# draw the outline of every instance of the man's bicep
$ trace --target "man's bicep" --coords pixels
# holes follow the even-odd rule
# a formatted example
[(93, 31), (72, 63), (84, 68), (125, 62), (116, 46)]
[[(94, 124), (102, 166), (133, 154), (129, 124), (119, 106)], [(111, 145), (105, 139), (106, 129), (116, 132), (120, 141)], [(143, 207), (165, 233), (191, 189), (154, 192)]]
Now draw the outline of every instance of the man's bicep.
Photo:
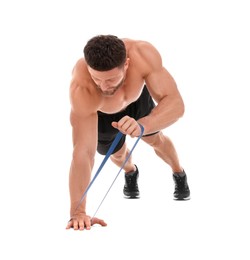
[(79, 149), (83, 150), (84, 149), (88, 151), (94, 152), (96, 148), (97, 144), (97, 113), (96, 102), (94, 102), (93, 98), (90, 94), (88, 89), (80, 86), (77, 82), (73, 80), (71, 84), (70, 94), (71, 102), (71, 110), (70, 119), (72, 127), (73, 135), (73, 141), (74, 149)]
[(86, 151), (89, 153), (94, 154), (96, 150), (97, 144), (97, 113), (85, 114), (84, 113), (81, 115), (77, 114), (73, 111), (71, 111), (70, 119), (72, 127), (72, 138), (74, 150), (79, 151)]

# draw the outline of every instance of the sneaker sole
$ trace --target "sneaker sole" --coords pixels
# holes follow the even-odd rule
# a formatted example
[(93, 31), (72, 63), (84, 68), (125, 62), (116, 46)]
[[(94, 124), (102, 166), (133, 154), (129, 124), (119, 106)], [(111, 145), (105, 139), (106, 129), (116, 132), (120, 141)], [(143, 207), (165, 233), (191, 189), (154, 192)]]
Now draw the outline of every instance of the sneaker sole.
[(139, 195), (135, 196), (137, 195), (134, 196), (124, 195), (124, 198), (129, 199), (138, 199), (141, 197)]
[(190, 200), (191, 199), (190, 196), (189, 197), (183, 198), (174, 198), (174, 200), (181, 201)]

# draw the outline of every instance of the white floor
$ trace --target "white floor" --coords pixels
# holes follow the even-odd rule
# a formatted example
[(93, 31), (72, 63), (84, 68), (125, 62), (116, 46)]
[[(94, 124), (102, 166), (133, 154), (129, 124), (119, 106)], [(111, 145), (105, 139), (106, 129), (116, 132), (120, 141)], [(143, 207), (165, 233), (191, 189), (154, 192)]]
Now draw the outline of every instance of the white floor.
[[(28, 0), (0, 4), (1, 45), (0, 52), (0, 114), (1, 120), (0, 149), (1, 157), (0, 168), (1, 242), (0, 259), (77, 259), (81, 258), (96, 259), (139, 259), (147, 257), (159, 260), (174, 259), (202, 260), (211, 259), (231, 259), (250, 260), (249, 248), (249, 152), (250, 143), (249, 132), (249, 64), (250, 56), (248, 31), (249, 19), (247, 1), (165, 1), (153, 4), (148, 1), (127, 3), (125, 8), (110, 12), (110, 6), (116, 7), (116, 3), (108, 0), (85, 4), (79, 1), (46, 2), (37, 3)], [(97, 214), (109, 224), (106, 228), (95, 226), (90, 231), (78, 232), (64, 230), (69, 216), (68, 175), (71, 156), (71, 131), (68, 118), (70, 106), (68, 96), (70, 74), (73, 64), (82, 54), (82, 48), (87, 39), (98, 33), (111, 33), (123, 37), (143, 39), (153, 42), (163, 55), (164, 64), (176, 80), (186, 105), (186, 114), (178, 122), (164, 131), (173, 141), (176, 146), (181, 162), (187, 173), (191, 192), (191, 201), (173, 202), (172, 195), (174, 187), (170, 169), (143, 142), (139, 142), (133, 154), (134, 161), (139, 166), (141, 199), (135, 200), (123, 199), (122, 190), (124, 181), (121, 173)], [(93, 213), (119, 169), (108, 162), (89, 192), (88, 214)], [(95, 168), (103, 158), (97, 155)], [(135, 140), (128, 139), (129, 146)], [(143, 13), (139, 12), (143, 5)]]

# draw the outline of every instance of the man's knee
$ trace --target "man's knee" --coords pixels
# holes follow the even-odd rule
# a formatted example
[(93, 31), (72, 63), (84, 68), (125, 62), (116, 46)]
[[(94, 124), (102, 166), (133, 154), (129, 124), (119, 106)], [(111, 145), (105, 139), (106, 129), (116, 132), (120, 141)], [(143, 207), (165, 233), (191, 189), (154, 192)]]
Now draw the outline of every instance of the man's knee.
[(162, 132), (157, 132), (156, 134), (148, 136), (142, 137), (142, 140), (148, 144), (153, 147), (156, 147), (162, 143), (163, 139), (163, 137), (164, 137)]
[(127, 153), (127, 147), (125, 142), (120, 148), (120, 149), (116, 151), (116, 152), (111, 155), (111, 158), (115, 159), (119, 159), (124, 157)]

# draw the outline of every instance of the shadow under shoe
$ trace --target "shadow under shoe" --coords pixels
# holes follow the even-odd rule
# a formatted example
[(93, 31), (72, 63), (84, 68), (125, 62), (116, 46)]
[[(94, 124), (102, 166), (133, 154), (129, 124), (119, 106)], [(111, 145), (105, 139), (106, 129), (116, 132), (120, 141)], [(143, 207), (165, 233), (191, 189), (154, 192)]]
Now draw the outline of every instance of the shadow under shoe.
[(139, 172), (137, 167), (135, 164), (136, 170), (136, 171), (128, 173), (125, 173), (125, 183), (124, 187), (123, 192), (126, 198), (139, 198), (140, 194), (137, 181), (139, 176)]
[(187, 177), (185, 173), (185, 171), (183, 171), (183, 174), (179, 174), (175, 173), (173, 175), (173, 179), (175, 184), (174, 199), (177, 200), (189, 200), (190, 198), (190, 192), (189, 187), (187, 181)]

